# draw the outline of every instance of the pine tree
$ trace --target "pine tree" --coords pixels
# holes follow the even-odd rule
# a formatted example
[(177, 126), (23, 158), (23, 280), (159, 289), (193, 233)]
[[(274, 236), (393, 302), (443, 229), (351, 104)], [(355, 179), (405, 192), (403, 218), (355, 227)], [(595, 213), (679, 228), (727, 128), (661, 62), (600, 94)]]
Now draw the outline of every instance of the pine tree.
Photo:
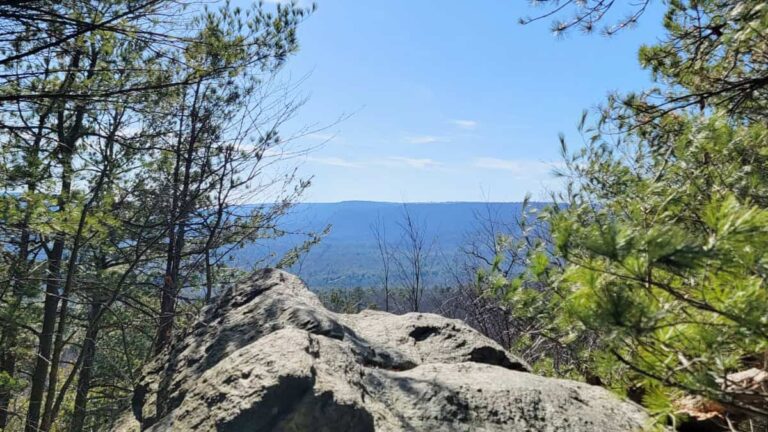
[[(762, 1), (706, 1), (669, 1), (664, 22), (666, 33), (656, 45), (640, 48), (640, 64), (652, 71), (658, 86), (642, 93), (611, 96), (591, 128), (585, 115), (580, 128), (587, 144), (570, 152), (564, 142), (566, 191), (560, 198), (564, 206), (548, 216), (557, 255), (567, 267), (552, 279), (565, 299), (558, 306), (565, 324), (577, 334), (582, 330), (600, 335), (601, 354), (588, 359), (604, 383), (642, 400), (665, 420), (682, 411), (680, 401), (692, 394), (720, 402), (732, 413), (754, 419), (768, 417), (768, 394), (744, 389), (732, 374), (751, 368), (765, 369), (767, 360), (768, 312), (766, 275), (768, 222), (767, 131), (765, 116), (768, 91), (768, 63), (765, 56), (768, 28), (768, 10)], [(598, 2), (583, 2), (575, 12), (587, 22), (600, 16)]]

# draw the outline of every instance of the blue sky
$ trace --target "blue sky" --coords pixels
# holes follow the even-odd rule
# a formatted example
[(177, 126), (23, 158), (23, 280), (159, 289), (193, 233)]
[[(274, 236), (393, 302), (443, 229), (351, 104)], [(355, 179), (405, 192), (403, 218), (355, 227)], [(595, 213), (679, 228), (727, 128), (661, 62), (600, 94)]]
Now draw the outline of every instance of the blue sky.
[(521, 27), (517, 18), (537, 12), (523, 0), (389, 0), (385, 1), (319, 0), (317, 11), (299, 28), (300, 52), (290, 60), (285, 73), (295, 80), (302, 79), (300, 90), (309, 100), (285, 129), (294, 131), (306, 126), (331, 126), (298, 139), (300, 146), (320, 147), (299, 159), (301, 175), (315, 177), (306, 201), (329, 202), (348, 200), (406, 201), (520, 201), (528, 191), (536, 198), (543, 198), (545, 190), (559, 187), (551, 172), (559, 159), (558, 132), (564, 132), (572, 145), (578, 141), (575, 126), (583, 110), (596, 107), (610, 90), (638, 90), (647, 86), (651, 76), (637, 65), (637, 49), (644, 43), (652, 43), (660, 34), (661, 12), (656, 8), (644, 16), (638, 27), (611, 38), (574, 33), (560, 39), (549, 33), (549, 21)]

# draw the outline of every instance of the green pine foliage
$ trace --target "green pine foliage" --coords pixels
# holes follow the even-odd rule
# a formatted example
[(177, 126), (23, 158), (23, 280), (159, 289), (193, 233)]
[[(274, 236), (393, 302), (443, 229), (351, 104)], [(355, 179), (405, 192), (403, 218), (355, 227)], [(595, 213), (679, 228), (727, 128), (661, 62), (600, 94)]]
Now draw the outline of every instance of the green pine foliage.
[[(761, 355), (768, 347), (768, 307), (765, 274), (768, 261), (768, 211), (755, 200), (765, 167), (762, 154), (768, 137), (766, 128), (757, 125), (735, 128), (718, 116), (691, 118), (674, 144), (674, 159), (648, 157), (654, 151), (630, 136), (617, 148), (598, 141), (582, 150), (570, 162), (581, 183), (578, 193), (571, 194), (567, 209), (550, 217), (558, 253), (569, 264), (556, 281), (566, 295), (563, 305), (568, 315), (583, 328), (600, 334), (605, 348), (630, 372), (618, 387), (628, 387), (638, 382), (649, 386), (659, 384), (742, 406), (737, 397), (724, 390), (723, 381), (729, 373), (752, 367), (743, 359)], [(753, 154), (751, 165), (744, 165), (740, 155)], [(756, 411), (762, 408), (745, 406)]]
[[(664, 423), (682, 420), (679, 401), (693, 394), (719, 403), (740, 421), (764, 421), (768, 414), (768, 395), (759, 390), (746, 391), (728, 379), (729, 374), (753, 368), (765, 369), (768, 362), (768, 186), (768, 126), (765, 115), (768, 98), (768, 9), (764, 1), (667, 1), (666, 32), (655, 45), (640, 48), (640, 63), (653, 73), (657, 86), (643, 93), (611, 95), (591, 127), (586, 113), (579, 126), (585, 143), (571, 151), (561, 137), (565, 167), (559, 174), (564, 178), (567, 190), (558, 197), (560, 204), (546, 212), (552, 238), (551, 259), (563, 263), (562, 271), (551, 272), (548, 282), (558, 294), (547, 304), (569, 343), (585, 334), (596, 335), (598, 343), (593, 346), (575, 345), (586, 370), (598, 377), (600, 383), (645, 404)], [(594, 18), (598, 2), (582, 2), (576, 15)], [(543, 264), (532, 259), (529, 270), (534, 274)]]

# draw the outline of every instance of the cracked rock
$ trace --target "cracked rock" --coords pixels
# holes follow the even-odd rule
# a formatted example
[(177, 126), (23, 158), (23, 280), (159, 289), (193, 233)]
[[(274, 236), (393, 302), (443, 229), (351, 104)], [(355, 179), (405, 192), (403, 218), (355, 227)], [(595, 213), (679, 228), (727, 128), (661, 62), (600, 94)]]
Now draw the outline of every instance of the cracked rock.
[(640, 406), (620, 400), (602, 388), (576, 382), (532, 375), (526, 363), (463, 323), (431, 314), (413, 313), (400, 316), (371, 310), (351, 315), (328, 312), (298, 278), (280, 270), (259, 271), (224, 294), (215, 306), (207, 308), (199, 321), (147, 367), (133, 397), (133, 410), (111, 428), (116, 431), (214, 431), (221, 432), (292, 431), (610, 431), (638, 431), (648, 424), (648, 416)]

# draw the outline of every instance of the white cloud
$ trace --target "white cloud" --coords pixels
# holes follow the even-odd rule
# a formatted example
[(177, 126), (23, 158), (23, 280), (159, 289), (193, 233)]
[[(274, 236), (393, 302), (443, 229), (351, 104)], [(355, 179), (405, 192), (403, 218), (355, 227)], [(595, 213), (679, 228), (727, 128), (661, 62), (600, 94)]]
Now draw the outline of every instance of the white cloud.
[(414, 168), (421, 169), (433, 168), (442, 165), (441, 163), (429, 158), (420, 158), (398, 157), (390, 157), (389, 160), (397, 163), (403, 165)]
[(475, 158), (472, 163), (472, 167), (484, 169), (509, 171), (517, 175), (522, 176), (541, 175), (550, 173), (561, 165), (561, 163), (546, 162), (538, 161), (514, 159), (503, 159), (487, 157)]
[(357, 168), (362, 167), (362, 164), (344, 159), (339, 157), (334, 157), (307, 157), (308, 161), (319, 164), (340, 167), (353, 168)]
[(478, 126), (478, 122), (473, 120), (464, 120), (458, 119), (456, 120), (452, 120), (451, 123), (458, 127), (462, 129), (469, 130), (474, 129)]
[(422, 135), (418, 136), (412, 136), (406, 137), (406, 142), (413, 144), (427, 144), (441, 142), (447, 142), (448, 140), (447, 138), (443, 137), (428, 135)]
[(338, 137), (336, 134), (328, 133), (310, 133), (306, 135), (306, 138), (318, 141), (330, 141), (335, 139)]
[(404, 168), (427, 169), (442, 166), (443, 164), (432, 159), (428, 158), (413, 158), (401, 156), (394, 156), (376, 159), (354, 161), (335, 156), (321, 157), (316, 157), (310, 156), (306, 158), (308, 162), (322, 165), (347, 168), (383, 167), (398, 168)]

